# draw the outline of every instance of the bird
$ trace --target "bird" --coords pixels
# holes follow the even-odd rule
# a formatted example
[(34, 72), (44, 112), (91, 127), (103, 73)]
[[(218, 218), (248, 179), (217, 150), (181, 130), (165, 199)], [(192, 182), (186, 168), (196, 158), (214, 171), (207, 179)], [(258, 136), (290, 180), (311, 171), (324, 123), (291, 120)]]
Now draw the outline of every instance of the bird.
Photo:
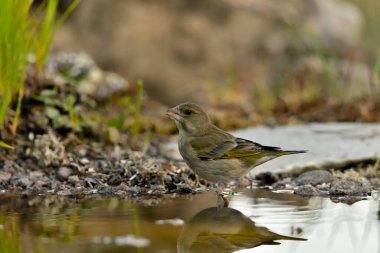
[(219, 197), (226, 201), (219, 186), (227, 184), (247, 174), (250, 170), (259, 165), (272, 159), (286, 155), (305, 153), (305, 150), (291, 151), (285, 151), (278, 147), (267, 146), (245, 139), (236, 137), (214, 125), (209, 117), (202, 108), (194, 103), (185, 102), (167, 110), (167, 116), (174, 121), (179, 131), (178, 149), (181, 155), (188, 166), (200, 177), (218, 185), (215, 190), (218, 196), (219, 205), (226, 206)]
[(216, 207), (210, 207), (200, 211), (191, 218), (184, 226), (177, 240), (177, 253), (194, 253), (198, 252), (207, 253), (231, 253), (240, 250), (253, 248), (262, 245), (276, 245), (281, 244), (276, 240), (293, 240), (304, 241), (307, 239), (281, 235), (273, 232), (265, 227), (256, 226), (255, 222), (239, 211), (235, 209), (227, 207), (218, 208)]

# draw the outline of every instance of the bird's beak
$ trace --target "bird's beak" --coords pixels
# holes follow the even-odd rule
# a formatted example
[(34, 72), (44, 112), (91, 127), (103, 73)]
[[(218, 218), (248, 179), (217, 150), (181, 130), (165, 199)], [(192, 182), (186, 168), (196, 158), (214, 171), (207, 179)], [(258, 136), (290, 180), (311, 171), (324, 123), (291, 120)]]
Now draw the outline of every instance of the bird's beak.
[(180, 121), (182, 117), (181, 118), (180, 113), (177, 107), (174, 107), (168, 110), (167, 111), (166, 115), (171, 119), (176, 121)]

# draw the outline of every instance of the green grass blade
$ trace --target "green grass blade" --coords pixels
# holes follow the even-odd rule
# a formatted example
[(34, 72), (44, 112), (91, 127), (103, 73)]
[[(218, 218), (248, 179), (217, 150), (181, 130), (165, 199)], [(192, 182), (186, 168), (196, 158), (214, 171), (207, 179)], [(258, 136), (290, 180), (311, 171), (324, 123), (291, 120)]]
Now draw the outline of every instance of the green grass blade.
[(0, 147), (2, 147), (8, 149), (13, 149), (15, 148), (6, 143), (2, 141), (0, 141)]
[(137, 85), (136, 100), (134, 118), (134, 122), (132, 128), (132, 135), (136, 138), (138, 137), (140, 129), (140, 119), (141, 109), (143, 94), (143, 84), (142, 80), (138, 80)]

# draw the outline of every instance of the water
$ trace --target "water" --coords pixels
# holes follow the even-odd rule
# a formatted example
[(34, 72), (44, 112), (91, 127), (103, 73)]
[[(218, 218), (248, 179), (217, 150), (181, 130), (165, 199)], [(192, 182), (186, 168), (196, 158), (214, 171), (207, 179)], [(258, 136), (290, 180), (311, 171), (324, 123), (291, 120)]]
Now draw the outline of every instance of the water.
[[(189, 196), (175, 197), (170, 196), (160, 199), (121, 200), (94, 197), (90, 199), (80, 200), (54, 196), (40, 196), (25, 198), (18, 196), (0, 195), (0, 252), (23, 252), (27, 253), (44, 252), (96, 253), (103, 252), (169, 253), (176, 252), (178, 243), (180, 252), (233, 252), (239, 249), (239, 253), (256, 252), (290, 252), (295, 253), (302, 252), (340, 252), (348, 253), (353, 252), (380, 253), (380, 227), (379, 214), (380, 202), (377, 191), (368, 199), (350, 205), (333, 202), (326, 198), (304, 198), (286, 192), (276, 193), (264, 190), (253, 190), (231, 196), (229, 209), (206, 209), (215, 206), (215, 197), (212, 192)], [(287, 240), (284, 236), (290, 236), (307, 240)]]

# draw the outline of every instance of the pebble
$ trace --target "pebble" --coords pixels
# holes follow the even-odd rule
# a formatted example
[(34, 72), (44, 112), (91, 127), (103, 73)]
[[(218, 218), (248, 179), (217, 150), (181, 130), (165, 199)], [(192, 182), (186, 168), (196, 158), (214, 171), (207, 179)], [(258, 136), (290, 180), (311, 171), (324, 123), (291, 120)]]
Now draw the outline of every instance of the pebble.
[(2, 171), (0, 171), (0, 184), (2, 184), (8, 181), (11, 177), (12, 176), (11, 173)]
[(295, 194), (302, 196), (321, 196), (322, 194), (322, 192), (317, 188), (309, 184), (308, 185), (304, 185), (297, 187), (294, 191)]
[(29, 188), (32, 184), (33, 183), (31, 179), (27, 176), (22, 176), (18, 177), (12, 177), (10, 180), (13, 182), (11, 183), (21, 187), (25, 189), (25, 188)]
[(89, 177), (86, 177), (84, 180), (86, 187), (88, 187), (92, 188), (98, 184), (97, 180), (94, 179)]
[(109, 185), (111, 185), (116, 186), (121, 184), (122, 180), (122, 178), (118, 175), (112, 175), (108, 178), (107, 183)]
[(90, 163), (89, 159), (85, 158), (81, 158), (80, 161), (81, 164), (84, 165), (89, 164)]
[(271, 185), (277, 182), (278, 180), (278, 176), (270, 172), (264, 172), (257, 174), (255, 177), (255, 179), (260, 181), (260, 185)]
[(188, 194), (192, 193), (192, 189), (184, 187), (182, 187), (176, 190), (177, 195), (178, 194)]
[(57, 172), (57, 178), (61, 181), (65, 181), (70, 177), (72, 173), (72, 169), (71, 169), (67, 167), (60, 167)]
[(346, 178), (342, 179), (336, 180), (331, 183), (330, 192), (329, 190), (330, 195), (341, 195), (360, 196), (365, 196), (369, 194), (371, 190), (368, 182), (363, 180), (360, 180), (352, 178)]
[(334, 176), (328, 171), (324, 170), (314, 170), (306, 172), (305, 172), (298, 176), (294, 181), (296, 185), (310, 185), (308, 184), (315, 186), (319, 184), (332, 182), (334, 180)]

